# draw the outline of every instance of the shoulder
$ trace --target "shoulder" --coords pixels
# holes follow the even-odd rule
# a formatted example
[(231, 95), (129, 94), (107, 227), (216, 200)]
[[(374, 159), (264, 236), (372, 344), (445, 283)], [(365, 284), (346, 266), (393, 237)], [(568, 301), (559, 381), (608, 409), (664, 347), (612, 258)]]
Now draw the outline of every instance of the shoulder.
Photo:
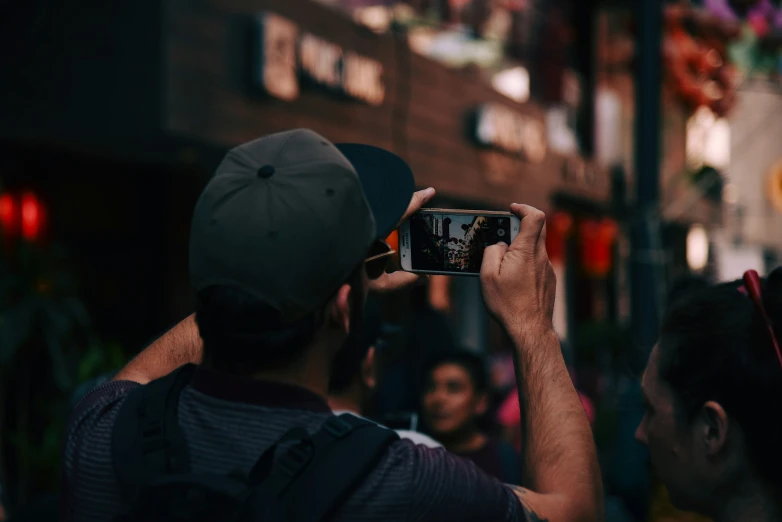
[(65, 502), (71, 508), (80, 502), (82, 494), (105, 498), (113, 493), (114, 481), (111, 460), (111, 443), (112, 431), (119, 409), (130, 392), (142, 385), (129, 381), (110, 381), (95, 388), (82, 397), (71, 412), (65, 434), (63, 460), (63, 476), (68, 494)]
[(471, 462), (439, 449), (414, 444), (410, 439), (403, 439), (391, 445), (387, 464), (392, 468), (396, 468), (404, 479), (409, 495), (408, 521), (447, 520), (454, 522), (479, 520), (490, 522), (523, 521), (525, 516), (517, 497), (509, 487), (487, 475)]
[(107, 419), (112, 423), (120, 406), (131, 391), (142, 385), (131, 381), (111, 381), (100, 385), (85, 394), (76, 404), (70, 414), (66, 436), (66, 442), (75, 437), (80, 433), (95, 427), (99, 424), (106, 424)]
[(428, 436), (422, 433), (409, 430), (395, 430), (401, 439), (406, 439), (411, 441), (418, 446), (420, 444), (433, 449), (440, 448), (444, 447), (440, 443)]

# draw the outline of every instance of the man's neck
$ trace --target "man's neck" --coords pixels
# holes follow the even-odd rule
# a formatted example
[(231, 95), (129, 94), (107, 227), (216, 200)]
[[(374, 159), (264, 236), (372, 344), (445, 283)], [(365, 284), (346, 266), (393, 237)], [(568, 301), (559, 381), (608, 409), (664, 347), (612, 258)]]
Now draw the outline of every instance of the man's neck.
[(304, 388), (326, 399), (328, 395), (328, 389), (327, 380), (323, 381), (315, 376), (311, 378), (302, 377), (299, 373), (275, 372), (257, 372), (250, 376), (254, 379)]
[(328, 401), (330, 406), (333, 411), (347, 411), (358, 415), (362, 415), (364, 410), (364, 395), (361, 384), (358, 378), (354, 378), (352, 382), (341, 393), (329, 395)]
[(324, 398), (328, 396), (330, 373), (323, 370), (330, 367), (331, 361), (319, 350), (309, 349), (307, 355), (288, 365), (272, 369), (255, 372), (252, 377), (256, 379), (302, 387), (311, 391)]
[(358, 402), (347, 396), (339, 396), (329, 395), (328, 401), (330, 408), (334, 411), (348, 412), (360, 415), (362, 414), (361, 408)]

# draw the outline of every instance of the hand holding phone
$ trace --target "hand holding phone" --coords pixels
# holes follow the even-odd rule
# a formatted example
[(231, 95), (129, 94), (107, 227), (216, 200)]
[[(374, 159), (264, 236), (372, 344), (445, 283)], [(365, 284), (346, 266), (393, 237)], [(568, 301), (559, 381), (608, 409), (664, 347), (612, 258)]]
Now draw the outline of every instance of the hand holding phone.
[(416, 273), (452, 275), (479, 275), (483, 258), (483, 253), (486, 247), (502, 242), (509, 244), (514, 240), (519, 231), (520, 222), (519, 218), (508, 212), (476, 211), (437, 209), (424, 209), (412, 215), (400, 228), (399, 237), (400, 264), (403, 270)]
[(509, 246), (497, 245), (487, 249), (481, 273), (481, 286), (485, 305), (492, 315), (511, 333), (523, 331), (533, 331), (537, 328), (553, 331), (553, 313), (556, 290), (556, 277), (548, 257), (546, 247), (546, 219), (544, 213), (530, 206), (514, 204), (510, 209), (521, 218), (521, 229), (517, 236)]

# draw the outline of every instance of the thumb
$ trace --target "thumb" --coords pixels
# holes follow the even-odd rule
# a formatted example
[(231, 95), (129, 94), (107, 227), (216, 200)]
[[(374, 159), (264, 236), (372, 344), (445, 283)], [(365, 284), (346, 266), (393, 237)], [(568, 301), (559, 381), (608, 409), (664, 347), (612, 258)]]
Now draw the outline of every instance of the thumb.
[(481, 276), (482, 278), (497, 274), (499, 273), (500, 267), (504, 256), (508, 249), (508, 245), (502, 242), (487, 247), (484, 251), (481, 269)]
[(395, 291), (411, 287), (426, 279), (420, 275), (408, 272), (400, 271), (384, 274), (379, 279), (369, 281), (369, 289), (376, 292), (388, 292)]

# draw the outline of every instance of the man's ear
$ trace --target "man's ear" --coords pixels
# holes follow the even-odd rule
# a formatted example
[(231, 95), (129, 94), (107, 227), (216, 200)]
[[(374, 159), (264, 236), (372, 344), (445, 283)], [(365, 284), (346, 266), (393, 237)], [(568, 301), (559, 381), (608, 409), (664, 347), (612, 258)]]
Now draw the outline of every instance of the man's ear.
[(370, 390), (374, 390), (377, 384), (375, 360), (375, 355), (376, 351), (374, 346), (369, 348), (369, 349), (362, 363), (361, 373), (363, 384)]
[(727, 414), (720, 404), (714, 401), (708, 401), (703, 406), (698, 419), (697, 430), (695, 436), (702, 440), (704, 450), (708, 456), (713, 456), (722, 451), (726, 444), (729, 425), (729, 420)]
[(476, 404), (475, 411), (475, 415), (480, 417), (484, 415), (488, 409), (489, 403), (489, 399), (487, 393), (479, 393), (477, 399), (478, 399)]
[(346, 333), (350, 331), (350, 312), (351, 308), (350, 304), (351, 286), (347, 284), (343, 284), (338, 291), (331, 307), (331, 318), (333, 323), (344, 329)]

